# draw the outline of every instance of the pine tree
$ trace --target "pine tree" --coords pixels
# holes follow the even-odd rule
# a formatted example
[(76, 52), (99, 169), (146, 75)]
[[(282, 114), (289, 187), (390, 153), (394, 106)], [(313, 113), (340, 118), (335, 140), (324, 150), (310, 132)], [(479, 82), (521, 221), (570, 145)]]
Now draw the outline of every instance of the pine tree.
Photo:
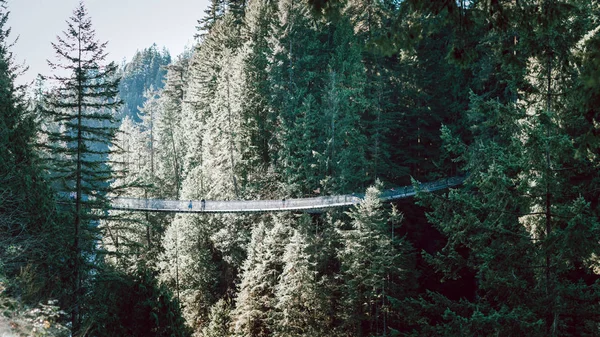
[(234, 335), (243, 336), (270, 336), (277, 325), (275, 310), (276, 302), (275, 291), (278, 280), (283, 270), (283, 262), (281, 258), (283, 254), (290, 235), (289, 219), (281, 218), (275, 218), (271, 229), (262, 222), (252, 230), (252, 238), (248, 247), (247, 259), (244, 263), (235, 308), (232, 313)]
[(130, 116), (135, 122), (140, 122), (137, 112), (139, 107), (142, 107), (147, 99), (145, 95), (146, 91), (152, 88), (159, 90), (164, 87), (165, 77), (167, 72), (165, 68), (171, 63), (171, 57), (167, 49), (159, 51), (155, 43), (150, 47), (136, 52), (131, 61), (125, 64), (122, 68), (122, 79), (119, 85), (119, 94), (123, 101), (123, 110), (120, 117)]
[(364, 199), (357, 207), (349, 212), (351, 220), (350, 229), (340, 228), (344, 241), (344, 246), (339, 253), (339, 258), (341, 262), (341, 274), (344, 280), (343, 291), (343, 313), (344, 321), (342, 325), (343, 330), (354, 336), (385, 335), (389, 333), (389, 327), (395, 325), (390, 315), (392, 299), (397, 300), (409, 295), (414, 285), (413, 264), (408, 243), (402, 240), (398, 242), (393, 241), (393, 229), (388, 225), (398, 221), (399, 214), (386, 212), (379, 198), (380, 185), (368, 188)]
[[(64, 127), (64, 132), (59, 133), (55, 132), (49, 133), (49, 143), (47, 147), (49, 151), (61, 155), (54, 158), (53, 166), (49, 168), (53, 173), (53, 178), (59, 185), (60, 190), (74, 195), (74, 220), (72, 256), (72, 293), (71, 316), (74, 336), (81, 333), (81, 300), (83, 280), (86, 272), (85, 262), (93, 253), (95, 242), (98, 238), (94, 223), (103, 217), (102, 213), (91, 209), (104, 209), (107, 205), (107, 192), (115, 189), (109, 186), (109, 180), (113, 178), (113, 172), (106, 164), (109, 148), (117, 131), (113, 111), (121, 104), (117, 98), (119, 80), (115, 76), (118, 67), (113, 63), (104, 66), (106, 42), (101, 43), (97, 40), (84, 4), (81, 2), (67, 22), (68, 28), (53, 46), (58, 62), (48, 62), (58, 72), (49, 78), (58, 85), (48, 97), (44, 111)], [(67, 70), (66, 75), (57, 70)]]
[(209, 309), (217, 300), (219, 294), (217, 290), (219, 284), (217, 267), (219, 267), (218, 261), (215, 257), (216, 253), (210, 238), (207, 223), (199, 216), (179, 216), (168, 226), (163, 239), (163, 251), (159, 257), (160, 280), (172, 289), (183, 307), (183, 314), (189, 326), (196, 330), (200, 330), (209, 318)]
[(245, 145), (242, 149), (242, 160), (248, 168), (247, 178), (246, 195), (267, 197), (277, 189), (273, 185), (278, 179), (275, 175), (273, 170), (275, 134), (276, 115), (271, 106), (270, 99), (271, 91), (268, 72), (269, 58), (272, 52), (268, 42), (276, 8), (274, 2), (261, 0), (249, 2), (244, 20), (245, 24), (243, 34), (245, 42), (240, 51), (242, 63), (241, 104), (242, 124), (241, 135), (242, 141)]
[(69, 273), (68, 268), (62, 261), (69, 259), (70, 253), (66, 248), (71, 237), (63, 234), (66, 229), (63, 224), (69, 221), (69, 215), (61, 213), (56, 207), (53, 194), (48, 183), (44, 178), (39, 151), (35, 146), (39, 125), (36, 120), (36, 114), (28, 109), (28, 105), (24, 98), (24, 87), (19, 86), (14, 82), (25, 69), (15, 63), (10, 50), (13, 44), (7, 24), (9, 12), (5, 1), (0, 1), (0, 274), (2, 278), (2, 293), (19, 298), (25, 304), (34, 305), (52, 299), (64, 300), (68, 283), (59, 276)]
[(326, 334), (328, 320), (326, 306), (327, 302), (322, 287), (319, 283), (315, 265), (310, 260), (307, 238), (295, 229), (282, 257), (284, 265), (282, 273), (275, 289), (277, 320), (274, 328), (276, 336), (318, 336)]
[(269, 76), (272, 88), (272, 96), (271, 103), (277, 117), (275, 169), (281, 175), (282, 193), (292, 196), (312, 194), (314, 190), (320, 190), (322, 180), (325, 176), (325, 168), (320, 158), (324, 155), (326, 142), (325, 137), (320, 131), (323, 122), (320, 110), (324, 86), (323, 70), (326, 69), (327, 47), (321, 41), (327, 39), (320, 29), (319, 22), (313, 19), (306, 1), (286, 1), (279, 2), (270, 43), (273, 54), (270, 59)]
[(188, 60), (183, 57), (178, 60), (168, 67), (166, 84), (160, 95), (160, 112), (156, 118), (155, 131), (153, 133), (156, 137), (158, 143), (156, 157), (156, 169), (157, 187), (160, 187), (160, 195), (164, 197), (173, 198), (178, 198), (181, 186), (184, 178), (183, 163), (187, 148), (183, 142), (182, 127), (182, 106), (185, 95)]
[(241, 74), (239, 58), (234, 58), (232, 51), (227, 48), (223, 51), (221, 70), (217, 78), (217, 87), (210, 107), (211, 115), (206, 118), (206, 133), (203, 141), (204, 149), (204, 163), (208, 194), (209, 198), (239, 199), (243, 196), (244, 178), (241, 166), (241, 153), (242, 149), (241, 138), (240, 91), (239, 81)]
[(198, 21), (199, 26), (196, 27), (199, 32), (198, 35), (199, 37), (203, 37), (210, 33), (212, 28), (223, 16), (225, 12), (225, 0), (211, 0), (211, 1), (208, 7), (204, 12), (206, 15), (205, 17)]
[(248, 1), (249, 0), (227, 0), (227, 4), (228, 10), (233, 16), (237, 26), (238, 26), (240, 29), (243, 22)]
[(367, 98), (365, 94), (366, 80), (366, 72), (361, 59), (361, 52), (348, 19), (341, 18), (336, 22), (336, 31), (334, 32), (333, 43), (335, 47), (330, 59), (322, 110), (324, 115), (323, 123), (327, 124), (327, 136), (325, 152), (322, 156), (325, 160), (326, 173), (328, 182), (323, 185), (333, 193), (350, 193), (364, 188), (368, 178), (367, 146), (366, 131), (361, 122), (361, 118), (368, 105)]
[[(447, 127), (443, 132), (447, 146), (470, 174), (464, 190), (450, 192), (446, 198), (429, 197), (434, 210), (429, 217), (449, 238), (443, 253), (431, 260), (434, 266), (448, 278), (457, 278), (472, 270), (477, 276), (472, 295), (467, 301), (454, 302), (438, 294), (428, 297), (434, 307), (447, 307), (446, 313), (436, 312), (438, 319), (435, 329), (448, 335), (479, 334), (484, 331), (490, 334), (543, 336), (554, 335), (594, 335), (597, 318), (592, 313), (596, 311), (598, 294), (595, 282), (598, 278), (591, 260), (597, 254), (598, 220), (594, 213), (591, 201), (595, 199), (595, 193), (573, 181), (589, 181), (590, 160), (579, 156), (574, 146), (577, 142), (575, 135), (584, 117), (580, 114), (586, 100), (570, 89), (582, 81), (574, 67), (579, 65), (575, 54), (579, 44), (595, 26), (590, 24), (591, 2), (546, 1), (541, 4), (533, 1), (493, 8), (503, 19), (495, 22), (481, 46), (487, 55), (494, 55), (502, 72), (487, 74), (485, 92), (472, 96), (468, 116), (472, 125), (473, 143), (465, 143)], [(479, 14), (486, 18), (487, 11)]]
[(220, 53), (223, 47), (217, 33), (224, 27), (220, 20), (213, 32), (207, 35), (197, 47), (190, 59), (188, 77), (183, 105), (183, 117), (186, 121), (182, 125), (185, 143), (189, 151), (187, 151), (184, 164), (187, 181), (184, 185), (184, 189), (188, 188), (195, 193), (187, 193), (191, 197), (195, 194), (201, 199), (206, 198), (207, 188), (205, 157), (206, 146), (204, 139), (207, 134), (207, 120), (211, 115), (210, 104), (213, 100), (216, 88), (216, 79), (220, 70), (219, 65), (214, 61), (220, 59)]
[[(399, 34), (392, 28), (405, 17), (399, 13), (397, 3), (389, 0), (380, 1), (374, 0), (350, 0), (343, 9), (340, 24), (344, 26), (343, 20), (350, 19), (353, 25), (356, 43), (360, 46), (363, 66), (365, 70), (364, 97), (362, 103), (366, 107), (361, 116), (361, 120), (368, 141), (366, 151), (369, 161), (368, 172), (371, 177), (371, 184), (376, 177), (398, 184), (402, 176), (408, 173), (402, 167), (398, 159), (393, 157), (392, 153), (396, 147), (403, 148), (395, 145), (407, 130), (398, 130), (406, 124), (399, 122), (401, 109), (405, 107), (399, 98), (406, 92), (407, 88), (400, 86), (404, 83), (400, 78), (402, 74), (400, 69), (402, 62), (400, 55), (407, 54), (403, 45), (394, 41), (390, 41), (390, 37)], [(400, 31), (407, 31), (403, 26)]]
[(221, 299), (211, 307), (208, 325), (202, 329), (203, 336), (210, 337), (216, 337), (229, 336), (230, 326), (231, 322), (230, 315), (231, 308), (229, 303), (222, 299)]

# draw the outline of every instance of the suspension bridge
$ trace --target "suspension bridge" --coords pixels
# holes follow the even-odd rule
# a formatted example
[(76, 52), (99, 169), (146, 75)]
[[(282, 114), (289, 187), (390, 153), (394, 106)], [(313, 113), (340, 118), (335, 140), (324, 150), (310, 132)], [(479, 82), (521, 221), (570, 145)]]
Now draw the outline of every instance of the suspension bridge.
[[(199, 213), (250, 213), (295, 211), (311, 213), (320, 213), (328, 209), (334, 208), (347, 207), (358, 204), (363, 200), (365, 194), (347, 194), (345, 195), (338, 195), (302, 198), (270, 200), (176, 200), (117, 197), (111, 199), (110, 208), (116, 210), (150, 212)], [(413, 185), (393, 188), (382, 191), (380, 197), (381, 201), (391, 201), (415, 196), (418, 190), (426, 192), (432, 192), (447, 189), (462, 184), (466, 177), (452, 177), (431, 182), (419, 183), (416, 189)]]

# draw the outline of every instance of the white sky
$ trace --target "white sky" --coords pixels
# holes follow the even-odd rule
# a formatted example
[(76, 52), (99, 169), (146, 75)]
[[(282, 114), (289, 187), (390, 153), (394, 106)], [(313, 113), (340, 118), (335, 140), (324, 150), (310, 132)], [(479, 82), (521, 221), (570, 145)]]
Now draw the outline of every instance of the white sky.
[[(136, 51), (149, 47), (155, 42), (159, 48), (168, 47), (172, 57), (180, 54), (187, 45), (191, 45), (194, 41), (193, 37), (196, 32), (197, 20), (202, 19), (209, 0), (84, 0), (85, 4), (91, 17), (96, 36), (101, 41), (109, 41), (107, 48), (108, 60), (119, 63), (125, 58), (129, 61)], [(67, 28), (66, 22), (80, 0), (6, 0), (10, 13), (8, 25), (12, 29), (11, 40), (20, 37), (17, 43), (12, 49), (17, 63), (24, 63), (29, 67), (29, 71), (18, 79), (18, 83), (27, 83), (33, 81), (38, 73), (49, 74), (46, 59), (54, 60), (54, 54), (50, 43), (56, 41), (56, 36)]]

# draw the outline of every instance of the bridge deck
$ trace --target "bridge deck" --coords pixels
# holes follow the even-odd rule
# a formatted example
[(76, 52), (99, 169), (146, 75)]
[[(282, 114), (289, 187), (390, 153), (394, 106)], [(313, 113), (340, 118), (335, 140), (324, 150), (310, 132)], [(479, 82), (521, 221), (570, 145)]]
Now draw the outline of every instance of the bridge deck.
[[(318, 213), (330, 208), (346, 207), (358, 204), (362, 201), (364, 194), (351, 194), (347, 195), (340, 195), (304, 198), (272, 200), (237, 200), (225, 201), (207, 200), (203, 202), (199, 200), (178, 200), (148, 199), (121, 197), (111, 199), (111, 208), (117, 210), (152, 212), (202, 213), (239, 213), (296, 211)], [(464, 181), (464, 177), (453, 177), (427, 183), (421, 183), (419, 188), (424, 191), (431, 192), (445, 189), (459, 185)], [(383, 191), (381, 197), (382, 201), (387, 201), (411, 197), (417, 194), (413, 186), (404, 186)]]

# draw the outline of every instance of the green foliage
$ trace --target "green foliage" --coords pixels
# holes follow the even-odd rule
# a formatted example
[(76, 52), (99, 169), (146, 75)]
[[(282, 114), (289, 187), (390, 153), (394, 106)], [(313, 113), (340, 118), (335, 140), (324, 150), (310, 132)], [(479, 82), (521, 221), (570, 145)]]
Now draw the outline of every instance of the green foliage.
[(23, 98), (22, 88), (16, 86), (14, 81), (22, 69), (14, 64), (10, 50), (9, 29), (6, 25), (8, 18), (8, 12), (4, 1), (0, 1), (0, 276), (6, 277), (7, 294), (20, 300), (26, 305), (35, 305), (40, 302), (44, 303), (51, 299), (64, 298), (68, 265), (64, 262), (69, 260), (69, 251), (65, 248), (70, 237), (63, 234), (64, 222), (70, 220), (69, 216), (60, 213), (47, 183), (44, 179), (38, 153), (34, 145), (38, 128), (34, 114), (27, 110), (27, 105)]
[(277, 115), (276, 143), (277, 155), (275, 159), (277, 173), (281, 176), (281, 189), (286, 196), (308, 195), (314, 190), (319, 188), (325, 175), (325, 161), (320, 159), (324, 154), (326, 142), (325, 136), (321, 131), (323, 116), (320, 111), (325, 79), (322, 75), (326, 65), (329, 46), (321, 42), (326, 39), (327, 33), (318, 21), (311, 20), (309, 9), (305, 1), (295, 2), (286, 0), (279, 3), (269, 43), (273, 53), (270, 59), (269, 78), (273, 88), (271, 104)]
[(270, 336), (278, 323), (274, 318), (273, 312), (277, 303), (275, 295), (278, 279), (283, 271), (283, 265), (282, 256), (290, 236), (289, 219), (282, 217), (273, 219), (274, 224), (267, 224), (261, 223), (252, 230), (252, 238), (248, 246), (248, 256), (242, 267), (241, 281), (236, 299), (235, 308), (232, 313), (234, 335), (249, 336)]
[[(30, 303), (54, 294), (67, 309), (72, 303), (59, 288), (73, 280), (68, 271), (82, 261), (95, 265), (82, 284), (85, 328), (93, 335), (190, 335), (221, 336), (368, 336), (479, 335), (576, 336), (597, 335), (599, 248), (598, 109), (599, 5), (589, 0), (460, 1), (384, 0), (312, 1), (214, 0), (201, 21), (199, 45), (163, 70), (169, 55), (152, 47), (137, 54), (124, 70), (121, 92), (133, 117), (124, 119), (116, 145), (108, 145), (116, 125), (109, 123), (109, 112), (98, 98), (115, 90), (110, 81), (82, 81), (103, 74), (92, 61), (64, 83), (79, 83), (79, 91), (58, 86), (62, 100), (41, 102), (41, 109), (55, 112), (56, 123), (45, 126), (49, 140), (60, 140), (46, 156), (54, 165), (55, 185), (81, 191), (76, 199), (92, 207), (110, 190), (141, 198), (232, 200), (317, 196), (357, 192), (378, 180), (394, 185), (468, 172), (465, 184), (445, 193), (419, 193), (418, 206), (410, 198), (389, 207), (379, 199), (384, 183), (369, 188), (360, 205), (345, 213), (336, 211), (323, 215), (200, 215), (182, 216), (139, 214), (124, 220), (109, 212), (112, 221), (101, 221), (102, 241), (111, 257), (97, 256), (92, 240), (98, 232), (85, 230), (82, 258), (69, 253), (70, 242), (79, 236), (62, 226), (76, 220), (58, 213), (40, 178), (30, 144), (36, 130), (9, 80), (0, 76), (0, 97), (8, 103), (0, 106), (0, 229), (2, 268), (10, 279), (10, 292)], [(66, 110), (74, 107), (78, 91), (93, 111), (81, 125), (82, 137), (75, 136), (75, 119)], [(82, 178), (100, 182), (77, 187), (72, 181), (74, 153), (84, 150)], [(114, 178), (102, 161), (108, 156), (113, 171), (128, 171), (126, 175)], [(80, 195), (102, 190), (95, 201), (80, 200)], [(82, 210), (87, 220), (105, 216)]]
[(160, 97), (160, 111), (155, 118), (154, 130), (157, 140), (163, 146), (157, 147), (156, 156), (156, 169), (154, 178), (156, 178), (155, 186), (159, 189), (158, 193), (163, 197), (173, 198), (177, 198), (180, 190), (183, 179), (183, 167), (182, 159), (184, 156), (186, 148), (182, 136), (182, 105), (184, 98), (184, 85), (187, 72), (187, 59), (182, 57), (168, 67), (166, 83)]
[(325, 177), (321, 183), (325, 188), (325, 192), (338, 193), (350, 193), (364, 188), (369, 179), (368, 174), (369, 164), (367, 158), (368, 154), (366, 150), (368, 144), (365, 128), (361, 122), (361, 118), (369, 104), (368, 98), (365, 93), (366, 87), (366, 71), (361, 59), (361, 51), (357, 40), (354, 36), (349, 20), (340, 19), (337, 23), (336, 31), (333, 35), (333, 40), (335, 47), (328, 65), (328, 76), (322, 105), (323, 117), (318, 125), (328, 125), (327, 132), (326, 146), (321, 155), (319, 156), (325, 169)]
[(270, 1), (251, 1), (246, 12), (244, 30), (244, 43), (240, 51), (241, 71), (240, 96), (241, 124), (240, 136), (243, 144), (241, 151), (244, 174), (245, 195), (251, 197), (265, 194), (270, 195), (275, 192), (274, 184), (277, 180), (273, 171), (274, 158), (276, 154), (273, 150), (275, 143), (275, 132), (277, 113), (271, 108), (270, 99), (272, 90), (268, 72), (269, 58), (272, 54), (269, 42), (273, 27), (274, 15), (276, 8), (275, 3)]
[(279, 281), (275, 289), (276, 307), (274, 330), (273, 336), (317, 336), (326, 334), (328, 330), (327, 324), (329, 319), (327, 315), (328, 298), (323, 288), (323, 283), (319, 281), (315, 263), (311, 261), (308, 241), (306, 237), (298, 231), (294, 230), (282, 258), (284, 265)]
[(183, 337), (191, 335), (189, 328), (185, 324), (178, 301), (170, 290), (164, 285), (159, 284), (153, 272), (143, 267), (131, 274), (127, 274), (108, 268), (94, 279), (93, 292), (87, 302), (90, 314), (83, 323), (90, 335), (99, 336), (146, 336)]
[(391, 307), (392, 301), (410, 295), (415, 286), (414, 281), (414, 264), (410, 246), (405, 240), (393, 240), (394, 228), (389, 225), (398, 223), (402, 216), (397, 214), (395, 208), (390, 214), (385, 210), (379, 198), (380, 185), (379, 181), (375, 186), (368, 188), (364, 199), (357, 207), (348, 213), (351, 220), (349, 229), (343, 224), (339, 225), (344, 244), (343, 248), (339, 252), (339, 257), (341, 264), (341, 275), (344, 281), (343, 288), (343, 300), (341, 316), (345, 318), (342, 327), (352, 335), (363, 336), (374, 333), (386, 335), (390, 327), (395, 327), (398, 322)]
[(110, 148), (117, 130), (114, 114), (121, 101), (117, 99), (119, 80), (116, 75), (117, 67), (114, 63), (103, 64), (107, 55), (104, 50), (107, 43), (101, 43), (96, 39), (91, 20), (82, 1), (67, 22), (67, 28), (52, 46), (55, 51), (57, 62), (48, 62), (56, 73), (48, 78), (57, 86), (45, 96), (45, 100), (40, 107), (41, 111), (59, 127), (54, 129), (48, 128), (45, 132), (47, 139), (39, 145), (47, 151), (48, 176), (54, 183), (57, 190), (65, 195), (71, 195), (73, 201), (69, 208), (73, 215), (72, 237), (70, 269), (72, 274), (68, 276), (72, 285), (70, 306), (73, 334), (77, 336), (82, 333), (81, 327), (82, 315), (80, 311), (83, 282), (91, 269), (88, 262), (96, 255), (96, 240), (100, 239), (97, 223), (100, 219), (106, 219), (107, 215), (102, 211), (108, 206), (107, 194), (118, 190), (120, 186), (109, 186), (110, 180), (117, 175), (107, 164), (108, 155), (115, 151)]
[(183, 306), (183, 314), (188, 324), (195, 329), (200, 329), (202, 324), (209, 319), (210, 308), (217, 300), (220, 294), (219, 283), (220, 259), (210, 239), (209, 225), (203, 218), (195, 216), (183, 216), (175, 219), (166, 230), (163, 240), (163, 251), (159, 257), (158, 267), (160, 271), (160, 279), (162, 283), (172, 289)]
[[(590, 158), (582, 158), (574, 146), (584, 125), (580, 107), (586, 105), (584, 96), (569, 89), (586, 81), (573, 68), (579, 66), (576, 56), (577, 44), (594, 25), (590, 24), (591, 17), (584, 14), (590, 3), (545, 1), (540, 8), (533, 2), (522, 2), (518, 11), (506, 10), (504, 23), (489, 31), (478, 47), (484, 56), (479, 66), (492, 59), (500, 69), (483, 81), (495, 85), (482, 87), (482, 92), (472, 94), (468, 117), (471, 122), (472, 143), (467, 143), (447, 128), (444, 132), (444, 138), (457, 161), (470, 173), (463, 189), (449, 192), (445, 197), (424, 196), (425, 204), (434, 208), (427, 216), (449, 239), (440, 254), (428, 257), (429, 263), (447, 279), (458, 279), (472, 273), (476, 276), (472, 296), (441, 312), (433, 314), (436, 329), (447, 335), (477, 334), (524, 335), (594, 335), (597, 318), (589, 314), (597, 311), (597, 281), (596, 264), (598, 232), (598, 219), (592, 210), (596, 195), (576, 182), (594, 183), (596, 173), (589, 173)], [(510, 56), (499, 58), (494, 48), (507, 48), (504, 38), (513, 35)], [(449, 302), (447, 297), (438, 295), (425, 297), (423, 302), (438, 305)], [(527, 17), (523, 13), (536, 18), (535, 24)], [(488, 15), (474, 10), (475, 15)]]
[(171, 57), (167, 49), (159, 51), (155, 43), (150, 47), (136, 52), (131, 61), (125, 64), (122, 68), (122, 78), (119, 84), (119, 95), (124, 103), (121, 118), (128, 116), (137, 122), (141, 122), (138, 113), (138, 108), (142, 107), (146, 101), (145, 92), (148, 90), (161, 90), (164, 86), (166, 72), (166, 68), (171, 62)]

